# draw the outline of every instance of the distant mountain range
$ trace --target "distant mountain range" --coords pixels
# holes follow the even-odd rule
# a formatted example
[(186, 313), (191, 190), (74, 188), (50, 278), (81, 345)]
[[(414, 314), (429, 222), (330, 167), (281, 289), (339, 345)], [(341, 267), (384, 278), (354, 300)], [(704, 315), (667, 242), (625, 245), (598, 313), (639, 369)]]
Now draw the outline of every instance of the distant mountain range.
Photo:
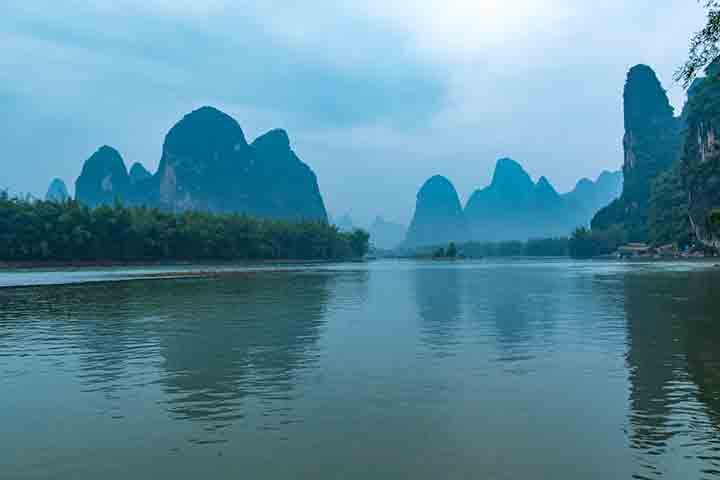
[(370, 241), (372, 246), (378, 249), (385, 250), (391, 250), (398, 246), (404, 241), (407, 228), (406, 226), (386, 220), (382, 216), (377, 216), (373, 221), (369, 228), (357, 224), (348, 212), (340, 217), (330, 216), (330, 223), (336, 226), (342, 232), (351, 232), (358, 228), (365, 228), (370, 235)]
[(583, 225), (588, 225), (594, 214), (618, 196), (622, 190), (622, 172), (603, 172), (596, 181), (581, 179), (570, 193), (559, 194), (547, 178), (542, 177), (535, 183), (518, 162), (508, 158), (504, 158), (497, 161), (491, 184), (474, 192), (463, 210), (454, 187), (448, 179), (438, 176), (433, 177), (425, 183), (418, 194), (415, 214), (404, 245), (410, 247), (441, 244), (451, 241), (488, 241), (522, 240), (569, 235), (574, 228)]
[(401, 224), (388, 221), (379, 216), (374, 220), (369, 229), (372, 245), (380, 249), (389, 250), (399, 246), (404, 241), (407, 227)]
[(351, 232), (355, 230), (356, 226), (352, 218), (349, 213), (347, 213), (339, 217), (329, 218), (329, 222), (334, 225), (342, 232)]
[[(506, 157), (497, 161), (491, 184), (474, 192), (463, 209), (455, 188), (446, 177), (433, 176), (420, 188), (412, 221), (404, 235), (402, 226), (377, 218), (371, 227), (372, 241), (378, 248), (392, 248), (401, 243), (408, 247), (445, 244), (451, 241), (501, 241), (569, 235), (574, 228), (591, 224), (592, 233), (616, 243), (632, 241), (689, 246), (698, 243), (720, 251), (720, 110), (714, 108), (720, 95), (720, 60), (715, 60), (691, 86), (682, 114), (676, 117), (666, 93), (652, 68), (638, 64), (628, 71), (623, 97), (624, 117), (624, 172), (604, 172), (594, 181), (582, 178), (571, 192), (560, 194), (545, 176), (534, 182), (519, 163)], [(186, 115), (169, 130), (164, 142), (158, 170), (153, 174), (138, 162), (128, 170), (120, 152), (109, 146), (102, 146), (86, 160), (75, 184), (76, 199), (92, 207), (117, 201), (130, 205), (146, 205), (170, 211), (199, 210), (243, 213), (255, 216), (296, 220), (306, 219), (327, 221), (327, 214), (314, 172), (291, 150), (289, 137), (284, 130), (272, 130), (248, 144), (240, 126), (232, 117), (212, 107), (203, 107)], [(61, 179), (53, 179), (45, 198), (61, 202), (70, 196)], [(339, 219), (340, 229), (351, 230), (353, 223), (348, 217)]]
[[(165, 138), (158, 170), (152, 174), (141, 163), (133, 163), (129, 171), (120, 152), (109, 146), (102, 146), (86, 160), (75, 183), (76, 199), (92, 207), (119, 201), (125, 204), (157, 207), (169, 211), (201, 210), (215, 212), (234, 212), (268, 218), (329, 221), (315, 174), (291, 149), (289, 137), (284, 130), (272, 130), (248, 144), (240, 126), (232, 117), (212, 107), (203, 107), (186, 115), (170, 129)], [(544, 176), (534, 182), (520, 164), (508, 158), (498, 160), (491, 184), (474, 192), (463, 209), (453, 184), (446, 177), (436, 176), (429, 179), (418, 192), (415, 212), (409, 228), (377, 217), (370, 228), (371, 241), (377, 248), (390, 249), (402, 243), (409, 247), (473, 240), (484, 241), (521, 240), (529, 238), (567, 235), (575, 227), (588, 224), (595, 212), (618, 196), (622, 189), (622, 174), (605, 172), (595, 181), (582, 179), (570, 193), (560, 195)], [(65, 184), (56, 178), (48, 188), (47, 199), (62, 200), (70, 197)], [(349, 231), (355, 227), (348, 214), (336, 221), (340, 230)]]
[(240, 125), (230, 116), (212, 107), (203, 107), (188, 114), (171, 128), (165, 139), (158, 170), (153, 175), (139, 163), (133, 164), (129, 172), (120, 153), (110, 146), (102, 146), (85, 162), (76, 184), (76, 199), (91, 206), (107, 204), (117, 200), (129, 205), (144, 205), (158, 207), (169, 211), (202, 210), (214, 212), (236, 212), (262, 217), (296, 220), (316, 220), (327, 221), (327, 215), (315, 174), (292, 150), (287, 133), (283, 130), (272, 130), (248, 144)]

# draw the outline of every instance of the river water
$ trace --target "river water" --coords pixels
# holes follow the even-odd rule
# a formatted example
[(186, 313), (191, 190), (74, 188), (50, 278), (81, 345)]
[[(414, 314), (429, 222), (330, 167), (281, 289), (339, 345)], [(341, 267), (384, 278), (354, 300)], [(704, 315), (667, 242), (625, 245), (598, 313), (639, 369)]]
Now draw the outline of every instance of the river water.
[(47, 272), (0, 272), (0, 299), (0, 479), (235, 479), (501, 479), (720, 478), (720, 271), (707, 264), (656, 264), (518, 260), (502, 262), (423, 262), (399, 261), (254, 269), (243, 274), (165, 279), (142, 277), (155, 271), (127, 269)]

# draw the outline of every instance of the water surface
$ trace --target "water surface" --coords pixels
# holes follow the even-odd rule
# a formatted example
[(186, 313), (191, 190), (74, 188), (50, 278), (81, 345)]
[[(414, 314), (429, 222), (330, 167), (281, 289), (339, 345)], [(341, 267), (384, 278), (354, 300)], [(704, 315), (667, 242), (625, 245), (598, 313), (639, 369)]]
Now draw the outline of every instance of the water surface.
[(384, 479), (495, 479), (720, 478), (720, 272), (705, 264), (644, 264), (549, 262), (389, 262), (265, 269), (249, 275), (144, 280), (145, 270), (0, 273), (2, 285), (33, 284), (23, 288), (0, 288), (0, 477), (11, 479), (241, 478)]

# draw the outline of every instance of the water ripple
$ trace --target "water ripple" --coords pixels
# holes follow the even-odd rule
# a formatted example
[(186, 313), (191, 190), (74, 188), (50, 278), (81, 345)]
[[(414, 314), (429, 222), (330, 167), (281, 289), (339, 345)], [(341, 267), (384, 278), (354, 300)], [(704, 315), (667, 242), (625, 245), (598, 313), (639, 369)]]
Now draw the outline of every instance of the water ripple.
[[(0, 290), (0, 420), (11, 443), (3, 454), (9, 478), (126, 478), (128, 472), (145, 477), (196, 478), (210, 468), (224, 478), (244, 475), (256, 478), (317, 477), (372, 478), (720, 478), (720, 306), (718, 273), (692, 265), (629, 265), (612, 263), (488, 262), (409, 262), (316, 266), (245, 276), (42, 286)], [(127, 277), (128, 272), (93, 272), (94, 277)], [(63, 273), (43, 273), (54, 283), (62, 283)], [(67, 281), (76, 282), (87, 273), (71, 272)], [(0, 280), (18, 283), (5, 272)]]

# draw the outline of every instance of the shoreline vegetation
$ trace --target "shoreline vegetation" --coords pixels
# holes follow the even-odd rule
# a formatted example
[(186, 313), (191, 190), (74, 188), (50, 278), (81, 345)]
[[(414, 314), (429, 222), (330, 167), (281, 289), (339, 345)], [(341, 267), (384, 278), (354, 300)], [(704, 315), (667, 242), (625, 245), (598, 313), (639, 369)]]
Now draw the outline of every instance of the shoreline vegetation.
[(502, 258), (525, 257), (570, 257), (569, 250), (569, 239), (564, 237), (557, 238), (533, 239), (522, 241), (476, 242), (463, 242), (459, 243), (451, 242), (446, 245), (437, 245), (398, 250), (394, 256), (401, 258), (434, 259), (439, 260), (458, 259)]
[(177, 273), (185, 272), (184, 268), (198, 267), (217, 268), (223, 270), (207, 270), (207, 272), (246, 271), (255, 267), (265, 267), (295, 265), (322, 265), (339, 261), (361, 261), (360, 257), (347, 259), (333, 260), (317, 259), (313, 260), (305, 259), (267, 259), (207, 260), (203, 259), (199, 260), (154, 260), (116, 261), (108, 260), (86, 261), (59, 261), (51, 260), (45, 261), (41, 260), (33, 261), (0, 261), (0, 270), (40, 270), (44, 269), (61, 270), (75, 270), (103, 268), (169, 268), (178, 267)]
[(439, 245), (419, 247), (412, 249), (399, 249), (380, 256), (390, 258), (442, 260), (473, 260), (487, 258), (527, 259), (540, 258), (563, 258), (577, 260), (660, 260), (664, 261), (681, 260), (698, 260), (715, 258), (718, 254), (714, 250), (705, 248), (700, 245), (686, 246), (681, 249), (676, 244), (660, 245), (629, 243), (623, 239), (609, 235), (594, 235), (589, 229), (580, 227), (569, 237), (534, 239), (523, 241), (476, 242), (456, 243), (451, 241), (447, 246)]
[(245, 261), (347, 260), (363, 258), (369, 250), (369, 234), (359, 229), (349, 233), (341, 232), (334, 226), (322, 221), (290, 221), (256, 218), (243, 215), (192, 211), (173, 213), (146, 207), (126, 207), (119, 203), (91, 208), (75, 200), (60, 202), (11, 198), (5, 193), (0, 193), (0, 265), (12, 267), (83, 266), (137, 265)]

